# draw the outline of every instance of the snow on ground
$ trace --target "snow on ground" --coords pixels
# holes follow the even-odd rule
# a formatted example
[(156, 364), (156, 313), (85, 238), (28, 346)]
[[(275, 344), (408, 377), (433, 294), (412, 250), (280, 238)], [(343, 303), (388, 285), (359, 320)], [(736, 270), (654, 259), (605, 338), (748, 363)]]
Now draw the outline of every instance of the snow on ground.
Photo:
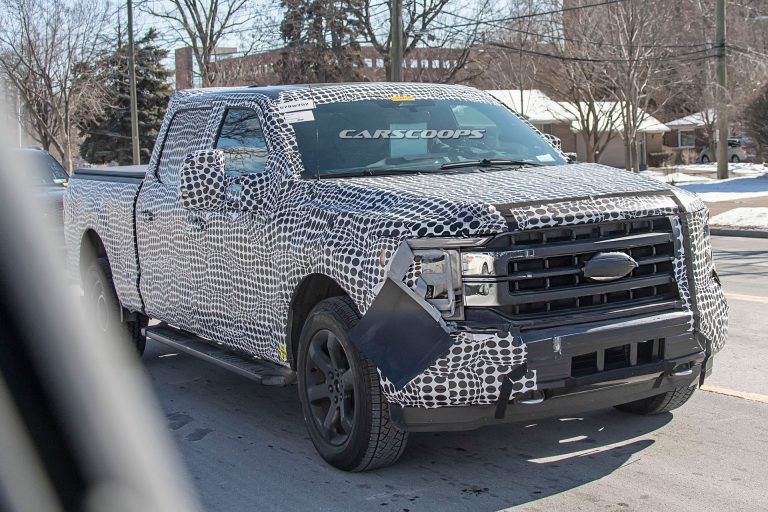
[(661, 171), (655, 170), (641, 171), (640, 174), (644, 176), (650, 177), (669, 184), (675, 185), (681, 183), (708, 181), (712, 180), (713, 178), (691, 174), (686, 174), (679, 172), (673, 172), (671, 168), (669, 172), (665, 169)]
[[(702, 163), (678, 165), (667, 168), (660, 168), (661, 170), (668, 169), (681, 173), (688, 174), (701, 174), (712, 173), (713, 176), (716, 176), (717, 170), (717, 164), (713, 162), (704, 164)], [(763, 174), (768, 172), (768, 168), (761, 164), (744, 162), (742, 163), (729, 163), (729, 173), (737, 175), (746, 175)]]
[(768, 229), (768, 208), (762, 207), (749, 208), (743, 207), (739, 207), (725, 212), (711, 218), (709, 224), (715, 227), (721, 226), (752, 229)]
[(706, 202), (718, 202), (758, 197), (768, 196), (768, 174), (762, 174), (760, 175), (755, 175), (732, 178), (724, 180), (708, 180), (703, 182), (687, 183), (681, 183), (679, 187), (697, 194)]

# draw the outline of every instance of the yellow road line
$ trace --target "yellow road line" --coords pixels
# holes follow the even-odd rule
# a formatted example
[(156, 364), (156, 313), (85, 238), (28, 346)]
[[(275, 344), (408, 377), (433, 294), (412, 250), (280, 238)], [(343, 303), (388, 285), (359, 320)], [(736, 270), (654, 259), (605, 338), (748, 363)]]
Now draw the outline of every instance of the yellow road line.
[(768, 297), (750, 295), (731, 293), (726, 293), (726, 297), (730, 299), (748, 301), (763, 303), (768, 304)]
[(745, 392), (733, 390), (726, 388), (706, 384), (700, 387), (701, 390), (710, 392), (744, 399), (764, 403), (768, 403), (768, 395), (764, 395), (756, 393)]

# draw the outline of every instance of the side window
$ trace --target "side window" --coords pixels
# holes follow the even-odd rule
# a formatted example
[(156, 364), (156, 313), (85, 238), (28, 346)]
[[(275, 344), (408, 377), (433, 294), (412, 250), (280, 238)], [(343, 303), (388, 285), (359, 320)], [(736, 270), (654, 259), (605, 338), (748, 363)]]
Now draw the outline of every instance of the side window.
[(190, 152), (203, 149), (207, 138), (206, 126), (211, 109), (195, 109), (181, 110), (175, 113), (165, 137), (158, 163), (157, 174), (161, 182), (173, 186), (178, 186), (181, 167), (184, 157)]
[(254, 110), (243, 108), (232, 108), (227, 110), (215, 147), (222, 150), (225, 155), (225, 170), (228, 175), (233, 176), (256, 173), (263, 171), (266, 165), (267, 157), (267, 144), (257, 114)]

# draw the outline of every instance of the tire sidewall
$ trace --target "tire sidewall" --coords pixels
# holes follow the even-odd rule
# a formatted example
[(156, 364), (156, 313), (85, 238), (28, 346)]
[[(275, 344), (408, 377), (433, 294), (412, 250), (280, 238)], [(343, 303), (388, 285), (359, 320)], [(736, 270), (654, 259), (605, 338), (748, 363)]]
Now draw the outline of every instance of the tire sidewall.
[[(372, 421), (372, 414), (369, 385), (371, 385), (364, 371), (364, 363), (362, 357), (349, 340), (348, 331), (353, 325), (348, 325), (345, 321), (327, 301), (323, 301), (310, 314), (305, 324), (300, 337), (297, 366), (298, 387), (304, 420), (313, 443), (322, 457), (331, 464), (340, 469), (351, 470), (359, 464), (366, 452), (371, 433)], [(354, 395), (355, 410), (352, 436), (343, 444), (335, 447), (325, 440), (317, 429), (310, 404), (306, 395), (305, 384), (307, 373), (309, 343), (316, 333), (325, 329), (331, 331), (338, 339), (346, 354), (354, 379)]]
[[(86, 276), (84, 293), (86, 303), (89, 309), (88, 313), (94, 315), (95, 323), (99, 331), (106, 335), (114, 335), (123, 334), (118, 327), (120, 327), (118, 304), (111, 285), (111, 281), (103, 268), (103, 264), (97, 261), (90, 266)], [(107, 314), (104, 325), (102, 319), (98, 318), (99, 312), (99, 302), (103, 299)]]

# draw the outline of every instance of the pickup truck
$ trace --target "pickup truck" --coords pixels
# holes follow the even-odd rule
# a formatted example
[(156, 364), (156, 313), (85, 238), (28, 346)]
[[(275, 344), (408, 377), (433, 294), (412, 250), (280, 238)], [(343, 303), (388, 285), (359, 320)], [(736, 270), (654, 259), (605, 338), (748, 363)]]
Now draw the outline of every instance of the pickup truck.
[(147, 168), (77, 169), (64, 196), (69, 269), (80, 279), (91, 320), (106, 336), (120, 336), (141, 352), (148, 337), (270, 385), (296, 384), (311, 442), (325, 461), (342, 470), (359, 471), (390, 465), (402, 454), (410, 431), (470, 430), (484, 425), (562, 415), (611, 406), (636, 414), (662, 413), (683, 405), (709, 374), (727, 335), (727, 306), (712, 260), (706, 206), (694, 195), (640, 175), (595, 164), (568, 164), (563, 154), (533, 126), (485, 92), (464, 86), (396, 83), (193, 89), (173, 96)]

